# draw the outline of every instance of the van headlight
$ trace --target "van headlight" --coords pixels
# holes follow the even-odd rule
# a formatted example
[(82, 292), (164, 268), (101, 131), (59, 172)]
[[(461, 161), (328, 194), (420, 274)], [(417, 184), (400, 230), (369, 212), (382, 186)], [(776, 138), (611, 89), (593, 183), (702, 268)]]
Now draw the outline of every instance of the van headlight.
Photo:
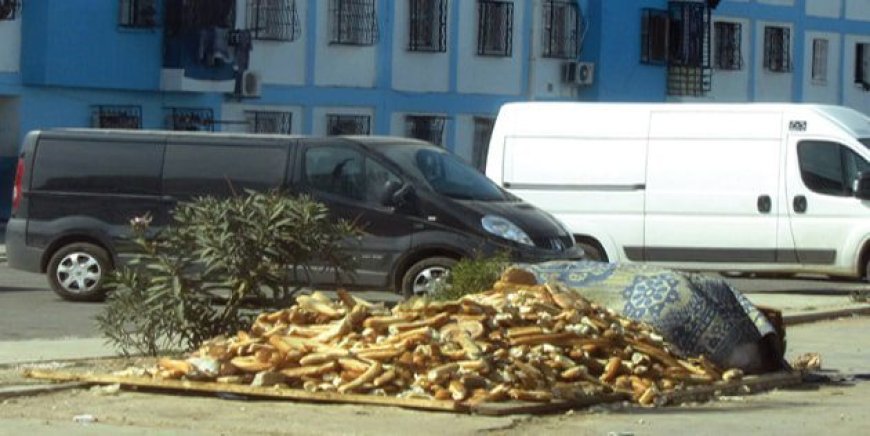
[(534, 246), (535, 244), (527, 234), (519, 227), (510, 221), (502, 217), (494, 215), (486, 215), (481, 220), (482, 227), (488, 232), (499, 237), (527, 245)]

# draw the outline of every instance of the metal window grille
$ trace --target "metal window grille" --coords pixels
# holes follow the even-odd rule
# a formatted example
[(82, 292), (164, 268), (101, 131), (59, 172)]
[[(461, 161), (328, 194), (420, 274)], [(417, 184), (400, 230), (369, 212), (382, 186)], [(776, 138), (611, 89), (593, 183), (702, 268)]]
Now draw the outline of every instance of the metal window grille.
[(446, 122), (446, 118), (441, 116), (431, 116), (409, 115), (405, 117), (406, 136), (426, 141), (439, 146), (443, 146), (443, 133)]
[(667, 87), (669, 95), (679, 95), (700, 96), (712, 90), (711, 27), (711, 13), (706, 3), (702, 3), (682, 1), (670, 1), (668, 7), (668, 56)]
[(119, 25), (123, 27), (138, 28), (148, 28), (157, 26), (157, 13), (156, 0), (120, 0), (119, 5)]
[(302, 34), (295, 0), (248, 0), (247, 7), (247, 27), (254, 39), (261, 40), (286, 41), (295, 41)]
[(717, 69), (724, 70), (742, 70), (743, 64), (741, 49), (742, 27), (741, 23), (719, 22), (715, 22), (714, 27), (716, 45), (715, 56), (715, 64)]
[(191, 108), (171, 107), (167, 109), (166, 126), (169, 130), (182, 131), (214, 131), (215, 122), (214, 117), (213, 110), (205, 108)]
[(814, 39), (813, 42), (812, 63), (811, 76), (812, 82), (818, 84), (823, 84), (827, 82), (828, 47), (828, 39)]
[(370, 116), (366, 115), (349, 115), (327, 114), (327, 136), (346, 135), (370, 135)]
[(774, 72), (790, 72), (792, 69), (790, 55), (790, 29), (786, 27), (774, 26), (766, 26), (764, 34), (765, 41), (764, 52), (764, 65), (767, 70)]
[(247, 133), (274, 134), (290, 134), (292, 126), (292, 113), (280, 111), (245, 111), (245, 115), (247, 122)]
[(0, 0), (0, 20), (15, 20), (19, 13), (22, 5), (21, 0)]
[(486, 161), (488, 150), (489, 142), (491, 138), (495, 120), (489, 117), (474, 117), (474, 129), (472, 157), (472, 165), (482, 172), (485, 171)]
[(665, 64), (667, 61), (668, 45), (668, 16), (667, 11), (652, 9), (644, 9), (642, 15), (642, 22), (641, 63), (648, 64)]
[(116, 105), (98, 105), (91, 108), (92, 118), (91, 126), (95, 128), (112, 129), (142, 129), (142, 111), (140, 106)]
[(446, 52), (447, 15), (448, 0), (409, 0), (409, 51), (430, 52)]
[(478, 55), (508, 57), (512, 56), (513, 20), (513, 2), (507, 1), (479, 0), (478, 5)]
[(378, 40), (379, 34), (375, 4), (374, 0), (330, 0), (330, 14), (331, 18), (330, 27), (331, 38), (330, 43), (334, 44), (355, 45), (374, 45)]
[(580, 15), (579, 5), (575, 1), (552, 0), (543, 2), (543, 57), (553, 58), (572, 59), (579, 55)]
[(230, 29), (235, 28), (235, 0), (176, 0), (172, 1), (164, 0), (166, 11), (166, 32), (171, 35), (176, 34), (185, 29), (224, 28)]
[(854, 82), (862, 87), (864, 91), (870, 91), (870, 43), (856, 43), (855, 68), (855, 78)]

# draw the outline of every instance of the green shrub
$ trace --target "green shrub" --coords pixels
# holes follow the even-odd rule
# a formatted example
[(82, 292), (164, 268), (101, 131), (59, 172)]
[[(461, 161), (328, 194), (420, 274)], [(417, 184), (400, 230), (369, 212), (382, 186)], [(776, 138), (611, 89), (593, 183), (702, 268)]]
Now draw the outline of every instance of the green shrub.
[(204, 198), (181, 204), (174, 210), (172, 224), (157, 233), (149, 231), (150, 217), (136, 218), (131, 222), (141, 254), (130, 266), (118, 269), (109, 285), (114, 288), (103, 311), (97, 318), (98, 326), (110, 343), (126, 354), (132, 352), (155, 354), (172, 349), (193, 348), (212, 337), (248, 328), (256, 311), (279, 309), (292, 305), (295, 293), (310, 282), (313, 268), (325, 268), (339, 280), (349, 278), (353, 270), (353, 258), (341, 245), (358, 231), (348, 222), (330, 220), (326, 206), (305, 197), (291, 197), (278, 192), (250, 193), (226, 199)]
[(491, 289), (493, 285), (510, 263), (508, 253), (500, 252), (488, 257), (479, 254), (472, 258), (463, 259), (456, 263), (450, 273), (449, 282), (434, 293), (433, 298), (439, 300), (455, 300), (465, 295), (477, 293)]

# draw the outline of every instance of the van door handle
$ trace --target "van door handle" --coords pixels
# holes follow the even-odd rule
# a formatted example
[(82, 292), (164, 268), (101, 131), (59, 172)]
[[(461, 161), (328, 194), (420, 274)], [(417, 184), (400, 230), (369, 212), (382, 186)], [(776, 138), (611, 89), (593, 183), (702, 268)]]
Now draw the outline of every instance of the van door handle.
[(770, 213), (772, 206), (772, 201), (770, 195), (760, 195), (757, 200), (757, 207), (759, 212), (764, 213)]
[(805, 213), (807, 210), (807, 201), (806, 197), (802, 195), (794, 196), (793, 203), (793, 208), (796, 213)]

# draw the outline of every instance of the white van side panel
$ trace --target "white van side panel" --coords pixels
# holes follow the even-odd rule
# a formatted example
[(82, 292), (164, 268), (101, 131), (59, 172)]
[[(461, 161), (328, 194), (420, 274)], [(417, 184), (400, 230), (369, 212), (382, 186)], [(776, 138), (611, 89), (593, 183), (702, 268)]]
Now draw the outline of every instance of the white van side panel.
[(639, 244), (643, 242), (643, 188), (646, 164), (646, 142), (642, 139), (565, 138), (542, 137), (507, 137), (505, 143), (504, 186), (520, 197), (552, 213), (576, 234), (593, 236), (601, 242), (610, 260), (622, 259), (608, 235), (618, 240)]

